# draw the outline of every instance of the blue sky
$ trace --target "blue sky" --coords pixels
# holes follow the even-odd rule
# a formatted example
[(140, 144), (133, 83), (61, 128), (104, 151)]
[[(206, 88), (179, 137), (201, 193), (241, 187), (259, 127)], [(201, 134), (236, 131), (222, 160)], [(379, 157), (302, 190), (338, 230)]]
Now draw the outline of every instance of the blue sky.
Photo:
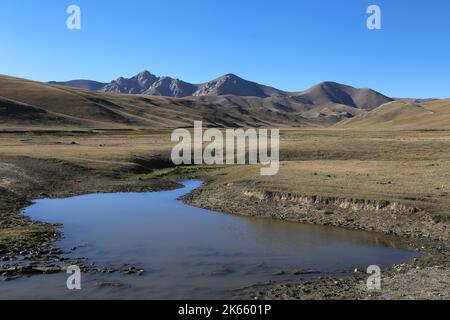
[[(450, 0), (371, 0), (132, 0), (122, 1), (100, 0), (1, 0), (0, 5), (0, 73), (44, 81), (86, 78), (107, 82), (120, 76), (131, 76), (146, 69), (157, 75), (167, 75), (199, 84), (227, 73), (234, 73), (244, 78), (291, 91), (299, 91), (326, 79), (361, 87), (371, 87), (389, 96), (414, 97), (450, 97)], [(372, 31), (366, 28), (366, 9), (371, 4), (378, 4), (382, 10), (382, 30)], [(82, 13), (82, 30), (76, 31), (66, 29), (66, 8), (72, 4), (80, 5)]]

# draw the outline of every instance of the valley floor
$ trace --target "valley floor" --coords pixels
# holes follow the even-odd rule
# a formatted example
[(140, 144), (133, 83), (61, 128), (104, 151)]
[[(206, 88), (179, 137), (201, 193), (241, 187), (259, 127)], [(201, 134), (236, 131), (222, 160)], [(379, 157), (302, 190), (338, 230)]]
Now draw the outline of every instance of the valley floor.
[(401, 238), (405, 246), (425, 253), (423, 258), (383, 271), (383, 286), (381, 291), (368, 291), (365, 285), (366, 274), (358, 271), (354, 277), (343, 279), (321, 279), (312, 282), (259, 285), (236, 293), (236, 298), (281, 299), (429, 299), (450, 298), (450, 242), (450, 131), (404, 131), (380, 132), (329, 130), (292, 130), (281, 131), (281, 165), (279, 175), (261, 178), (258, 166), (210, 166), (173, 168), (168, 157), (172, 146), (169, 131), (91, 131), (87, 132), (55, 131), (29, 131), (0, 133), (0, 259), (6, 260), (19, 253), (44, 251), (59, 235), (55, 227), (26, 219), (18, 212), (32, 199), (46, 197), (60, 197), (92, 192), (143, 191), (172, 188), (178, 185), (171, 179), (179, 177), (202, 178), (207, 184), (184, 199), (191, 204), (228, 213), (273, 218), (392, 234)]

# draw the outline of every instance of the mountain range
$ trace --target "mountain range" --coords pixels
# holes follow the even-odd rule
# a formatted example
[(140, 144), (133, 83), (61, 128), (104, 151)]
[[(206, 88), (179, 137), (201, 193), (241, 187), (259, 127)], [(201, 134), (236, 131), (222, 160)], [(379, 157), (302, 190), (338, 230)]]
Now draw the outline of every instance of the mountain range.
[(148, 71), (144, 71), (130, 78), (121, 77), (108, 83), (103, 83), (90, 80), (75, 80), (64, 82), (50, 82), (49, 84), (61, 85), (70, 87), (93, 90), (101, 92), (117, 93), (140, 94), (156, 96), (180, 97), (197, 96), (218, 96), (222, 95), (253, 96), (264, 98), (274, 96), (284, 96), (288, 94), (280, 90), (249, 81), (243, 79), (233, 74), (228, 74), (208, 82), (201, 84), (194, 84), (169, 77), (157, 77)]
[(75, 80), (64, 82), (49, 82), (49, 84), (92, 90), (100, 92), (114, 93), (137, 94), (156, 96), (178, 97), (201, 96), (218, 96), (231, 95), (243, 97), (276, 98), (284, 98), (288, 97), (300, 99), (304, 99), (304, 103), (315, 104), (321, 104), (331, 102), (358, 108), (369, 109), (393, 100), (371, 89), (358, 89), (333, 82), (324, 82), (305, 91), (299, 92), (289, 92), (243, 79), (236, 75), (232, 74), (228, 74), (213, 80), (200, 84), (194, 84), (169, 77), (159, 77), (154, 75), (148, 71), (144, 71), (130, 78), (121, 77), (108, 83), (103, 83), (90, 80)]
[[(389, 121), (393, 116), (392, 128), (399, 124), (403, 127), (413, 128), (415, 121), (420, 121), (421, 126), (430, 127), (436, 120), (440, 127), (450, 127), (446, 111), (450, 107), (447, 100), (394, 99), (368, 88), (356, 88), (334, 82), (322, 82), (306, 90), (297, 92), (288, 92), (246, 80), (232, 74), (228, 74), (217, 79), (201, 84), (191, 84), (177, 79), (156, 76), (146, 70), (131, 78), (119, 78), (109, 83), (105, 83), (89, 80), (79, 80), (45, 83), (0, 75), (0, 128), (16, 128), (24, 126), (44, 127), (111, 128), (162, 128), (191, 127), (194, 120), (203, 120), (205, 126), (224, 127), (285, 127), (320, 128), (334, 126), (342, 128), (373, 128)], [(403, 115), (414, 122), (404, 123)]]

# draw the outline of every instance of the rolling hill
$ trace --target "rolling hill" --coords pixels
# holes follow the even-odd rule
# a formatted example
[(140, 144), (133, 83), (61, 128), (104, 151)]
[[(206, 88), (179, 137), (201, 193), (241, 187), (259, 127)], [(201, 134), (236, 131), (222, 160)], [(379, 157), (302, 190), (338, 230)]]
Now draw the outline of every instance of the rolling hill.
[(22, 79), (5, 76), (0, 76), (0, 126), (5, 127), (16, 127), (22, 125), (29, 125), (45, 127), (54, 126), (64, 126), (90, 128), (162, 128), (191, 127), (194, 120), (203, 120), (205, 125), (222, 127), (261, 126), (277, 126), (288, 127), (292, 125), (305, 126), (319, 126), (315, 121), (306, 119), (297, 113), (288, 114), (273, 107), (271, 103), (259, 99), (253, 100), (232, 96), (175, 98), (138, 95), (104, 93), (53, 85)]
[[(380, 104), (393, 100), (370, 89), (358, 89), (330, 82), (323, 83), (302, 92), (290, 93), (244, 80), (233, 75), (227, 75), (209, 83), (209, 86), (202, 87), (202, 93), (181, 98), (144, 94), (127, 94), (111, 92), (102, 92), (40, 82), (0, 75), (0, 126), (5, 127), (16, 127), (21, 125), (44, 126), (63, 126), (93, 128), (160, 128), (191, 127), (194, 120), (203, 120), (207, 126), (231, 127), (328, 127), (342, 120), (362, 114)], [(128, 90), (137, 86), (148, 93), (156, 89), (155, 82), (161, 92), (179, 90), (193, 90), (178, 82), (174, 84), (171, 79), (161, 78), (154, 79), (150, 73), (143, 72), (128, 82), (122, 80), (121, 85)], [(83, 81), (70, 83), (91, 88), (96, 83)]]
[(388, 102), (394, 101), (392, 99), (381, 94), (373, 90), (365, 88), (361, 89), (333, 82), (323, 82), (305, 91), (296, 94), (294, 95), (300, 97), (316, 105), (321, 105), (338, 104), (365, 110), (370, 110)]
[(54, 81), (48, 83), (54, 85), (60, 85), (69, 87), (76, 88), (91, 90), (97, 91), (101, 89), (105, 86), (106, 86), (106, 83), (103, 83), (95, 81), (89, 80), (71, 80), (73, 81), (62, 82), (58, 82)]
[(357, 116), (351, 119), (342, 121), (335, 125), (336, 128), (351, 129), (382, 130), (420, 130), (433, 129), (437, 130), (441, 129), (446, 130), (450, 129), (450, 99), (445, 99), (441, 100), (434, 100), (422, 102), (395, 101), (383, 105), (369, 112)]
[(232, 74), (226, 75), (202, 85), (195, 85), (167, 77), (157, 77), (146, 71), (128, 79), (120, 78), (108, 84), (89, 80), (77, 80), (64, 83), (44, 83), (23, 79), (0, 75), (0, 127), (5, 128), (15, 128), (27, 126), (38, 127), (103, 128), (162, 128), (191, 127), (194, 120), (204, 120), (205, 126), (224, 127), (284, 127), (358, 129), (379, 130), (450, 129), (450, 100), (416, 99), (392, 99), (370, 89), (361, 89), (333, 82), (323, 82), (304, 91), (291, 93), (245, 80)]

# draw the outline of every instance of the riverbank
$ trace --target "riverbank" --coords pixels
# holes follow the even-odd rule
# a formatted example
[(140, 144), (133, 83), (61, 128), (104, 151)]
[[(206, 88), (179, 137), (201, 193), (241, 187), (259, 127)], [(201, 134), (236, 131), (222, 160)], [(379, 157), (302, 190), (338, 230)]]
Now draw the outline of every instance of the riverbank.
[(305, 196), (288, 193), (249, 190), (234, 184), (217, 186), (206, 186), (194, 191), (183, 199), (188, 204), (208, 209), (231, 214), (298, 222), (302, 223), (341, 227), (353, 230), (361, 230), (392, 235), (399, 239), (401, 246), (423, 253), (423, 257), (400, 265), (396, 265), (382, 271), (382, 290), (368, 290), (366, 283), (368, 276), (363, 270), (357, 270), (352, 277), (338, 278), (319, 278), (314, 281), (278, 284), (262, 284), (236, 291), (235, 298), (242, 299), (299, 299), (303, 300), (332, 299), (450, 299), (448, 288), (450, 284), (450, 264), (449, 227), (447, 223), (433, 220), (431, 216), (417, 208), (399, 203), (391, 203), (387, 201), (375, 201), (355, 199), (331, 198), (316, 196)]
[[(79, 166), (63, 161), (26, 158), (8, 158), (2, 157), (0, 161), (0, 171), (2, 179), (0, 189), (0, 275), (4, 276), (4, 280), (11, 280), (18, 276), (25, 275), (57, 272), (62, 270), (54, 264), (65, 260), (59, 256), (63, 253), (59, 248), (54, 247), (54, 243), (63, 235), (60, 229), (61, 225), (54, 225), (32, 220), (20, 213), (26, 206), (30, 205), (32, 200), (44, 198), (62, 198), (91, 193), (141, 192), (166, 190), (181, 187), (176, 182), (166, 179), (141, 180), (137, 179), (125, 179), (130, 174), (124, 174), (119, 172), (99, 170)], [(86, 266), (85, 270), (95, 269)]]

